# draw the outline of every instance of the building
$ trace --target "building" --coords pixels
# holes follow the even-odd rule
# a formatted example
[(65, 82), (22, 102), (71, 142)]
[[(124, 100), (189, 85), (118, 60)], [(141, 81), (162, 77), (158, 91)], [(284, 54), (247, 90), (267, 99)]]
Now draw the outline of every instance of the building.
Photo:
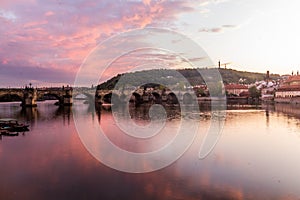
[(296, 103), (300, 103), (300, 75), (293, 75), (295, 76), (291, 76), (284, 81), (280, 86), (275, 93), (275, 102), (282, 102), (291, 103), (295, 102)]
[(264, 101), (273, 101), (274, 99), (275, 93), (276, 89), (277, 91), (278, 85), (276, 81), (268, 81), (266, 82), (261, 82), (263, 83), (258, 86), (258, 87), (261, 91), (261, 99)]
[(261, 89), (261, 97), (263, 101), (267, 101), (275, 99), (274, 98), (275, 93), (276, 89), (275, 87), (265, 87)]
[(297, 85), (293, 85), (289, 86), (283, 86), (279, 87), (275, 94), (275, 97), (278, 98), (283, 98), (296, 97), (300, 97), (300, 84), (299, 86)]
[(290, 85), (288, 86), (298, 85), (299, 87), (300, 83), (300, 75), (296, 74), (298, 75), (289, 76), (283, 83), (283, 85)]
[(285, 80), (277, 90), (275, 94), (275, 97), (284, 97), (282, 98), (289, 97), (300, 97), (300, 75), (294, 75), (296, 76), (291, 76)]
[(241, 96), (241, 94), (249, 93), (248, 92), (248, 86), (239, 84), (227, 84), (229, 85), (225, 85), (225, 87), (227, 95), (232, 96)]

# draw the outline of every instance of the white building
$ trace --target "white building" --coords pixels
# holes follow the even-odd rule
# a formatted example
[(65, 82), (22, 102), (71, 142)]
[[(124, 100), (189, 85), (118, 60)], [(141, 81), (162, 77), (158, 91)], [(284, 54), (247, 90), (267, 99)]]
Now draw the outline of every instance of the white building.
[(285, 81), (282, 84), (278, 89), (275, 94), (275, 97), (279, 98), (294, 97), (300, 97), (300, 75), (294, 75), (296, 76), (291, 76)]

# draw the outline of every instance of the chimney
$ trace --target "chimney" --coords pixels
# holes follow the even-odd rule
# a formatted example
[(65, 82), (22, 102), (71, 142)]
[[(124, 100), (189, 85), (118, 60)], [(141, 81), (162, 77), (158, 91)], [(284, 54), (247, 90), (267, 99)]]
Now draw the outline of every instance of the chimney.
[(220, 70), (221, 66), (220, 59), (218, 63), (219, 68)]

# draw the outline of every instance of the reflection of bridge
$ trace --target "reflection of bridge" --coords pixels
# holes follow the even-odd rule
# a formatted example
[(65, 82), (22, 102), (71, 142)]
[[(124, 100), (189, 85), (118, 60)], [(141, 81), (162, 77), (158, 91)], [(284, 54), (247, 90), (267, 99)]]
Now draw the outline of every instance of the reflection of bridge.
[(181, 102), (185, 103), (189, 103), (193, 102), (197, 98), (194, 94), (193, 90), (179, 91), (172, 91), (170, 90), (149, 88), (145, 90), (145, 89), (140, 88), (133, 91), (131, 90), (124, 90), (120, 91), (116, 90), (105, 90), (86, 88), (79, 88), (63, 87), (61, 88), (40, 88), (10, 89), (0, 89), (0, 99), (15, 99), (20, 101), (23, 103), (20, 105), (27, 107), (32, 107), (37, 106), (36, 100), (41, 100), (47, 97), (51, 96), (58, 100), (59, 105), (72, 105), (73, 101), (73, 97), (75, 97), (80, 94), (82, 94), (86, 96), (90, 103), (95, 103), (99, 104), (108, 103), (114, 103), (128, 101), (134, 102), (138, 104), (150, 102), (159, 103), (166, 102), (174, 104)]

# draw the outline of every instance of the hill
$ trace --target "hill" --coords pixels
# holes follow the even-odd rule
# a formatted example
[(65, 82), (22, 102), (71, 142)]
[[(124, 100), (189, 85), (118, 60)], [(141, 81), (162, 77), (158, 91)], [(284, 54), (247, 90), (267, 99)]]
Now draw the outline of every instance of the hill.
[[(266, 73), (249, 72), (245, 71), (239, 71), (231, 69), (219, 69), (220, 72), (223, 79), (223, 82), (228, 84), (229, 83), (238, 83), (240, 79), (244, 79), (244, 83), (247, 84), (254, 83), (257, 81), (265, 80), (266, 78)], [(270, 79), (272, 80), (276, 80), (280, 78), (280, 75), (278, 74), (270, 74)]]
[[(179, 84), (183, 77), (188, 80), (191, 85), (200, 85), (205, 83), (201, 75), (201, 70), (210, 70), (208, 69), (181, 69), (177, 70), (165, 69), (156, 69), (152, 70), (140, 71), (129, 73), (123, 74), (119, 74), (107, 81), (98, 85), (98, 89), (111, 89), (115, 88), (116, 84), (117, 84), (121, 77), (126, 77), (126, 85), (143, 85), (145, 82), (150, 83), (162, 83), (166, 82), (171, 85)], [(266, 78), (266, 74), (262, 73), (251, 72), (241, 71), (230, 69), (218, 69), (222, 77), (224, 84), (235, 83), (239, 83), (242, 79), (244, 84), (248, 84), (263, 80)], [(281, 77), (277, 74), (270, 74), (270, 78), (275, 80)]]

